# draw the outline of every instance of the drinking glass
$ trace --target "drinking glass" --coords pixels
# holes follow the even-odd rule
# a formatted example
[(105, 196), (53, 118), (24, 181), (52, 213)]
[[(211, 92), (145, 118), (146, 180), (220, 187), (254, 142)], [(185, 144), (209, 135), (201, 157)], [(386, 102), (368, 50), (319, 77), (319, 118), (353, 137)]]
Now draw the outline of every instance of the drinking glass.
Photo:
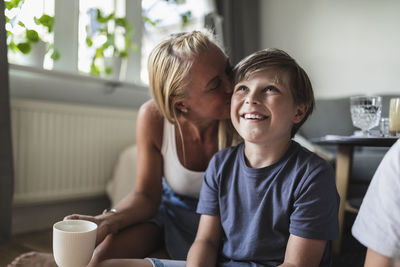
[(389, 131), (392, 135), (400, 137), (400, 98), (392, 98), (390, 99), (389, 116)]
[(379, 96), (354, 96), (350, 98), (350, 108), (352, 121), (354, 126), (361, 129), (364, 136), (369, 135), (369, 130), (377, 126), (378, 126), (381, 117), (382, 103), (382, 98)]

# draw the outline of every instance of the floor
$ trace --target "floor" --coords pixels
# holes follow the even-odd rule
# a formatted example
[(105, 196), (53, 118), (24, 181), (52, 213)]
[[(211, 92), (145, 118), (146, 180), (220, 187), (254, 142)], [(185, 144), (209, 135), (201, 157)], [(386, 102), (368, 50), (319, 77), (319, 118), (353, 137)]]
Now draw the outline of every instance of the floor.
[(46, 230), (25, 234), (15, 235), (9, 243), (0, 245), (0, 267), (5, 267), (9, 263), (17, 256), (23, 253), (31, 251), (50, 252), (52, 251), (52, 230)]
[(355, 220), (356, 214), (352, 213), (345, 213), (345, 221), (344, 232), (341, 250), (340, 254), (336, 255), (333, 255), (333, 267), (363, 267), (366, 252), (366, 248), (357, 241), (351, 234), (351, 228)]
[[(12, 241), (4, 245), (0, 245), (0, 267), (4, 267), (14, 259), (19, 254), (30, 251), (51, 252), (52, 248), (52, 230), (48, 230), (13, 236)], [(355, 218), (355, 214), (347, 213), (345, 220), (345, 225), (342, 248), (341, 253), (333, 256), (333, 267), (362, 267), (364, 262), (365, 253), (366, 249), (351, 236), (351, 227)]]

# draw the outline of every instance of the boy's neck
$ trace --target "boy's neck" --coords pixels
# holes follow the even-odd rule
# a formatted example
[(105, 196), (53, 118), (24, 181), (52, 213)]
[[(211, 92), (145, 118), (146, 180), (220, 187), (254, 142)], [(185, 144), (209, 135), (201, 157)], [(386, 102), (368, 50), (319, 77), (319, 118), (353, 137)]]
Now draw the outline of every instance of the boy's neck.
[(254, 168), (260, 168), (269, 166), (273, 164), (283, 157), (289, 148), (291, 144), (291, 139), (287, 140), (283, 140), (279, 142), (276, 142), (272, 144), (263, 144), (253, 143), (245, 141), (245, 146), (244, 150), (246, 163), (249, 167)]

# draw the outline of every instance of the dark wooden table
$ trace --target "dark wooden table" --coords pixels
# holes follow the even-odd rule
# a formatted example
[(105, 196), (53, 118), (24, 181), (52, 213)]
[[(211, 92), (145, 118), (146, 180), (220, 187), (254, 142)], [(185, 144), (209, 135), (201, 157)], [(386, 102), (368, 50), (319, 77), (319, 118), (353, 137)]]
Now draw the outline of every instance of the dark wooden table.
[(374, 137), (352, 136), (346, 136), (328, 135), (324, 137), (312, 139), (311, 141), (320, 145), (333, 145), (337, 146), (336, 167), (336, 172), (335, 176), (337, 189), (341, 199), (339, 209), (339, 240), (333, 242), (333, 248), (334, 252), (339, 253), (342, 236), (344, 219), (344, 215), (346, 211), (357, 212), (358, 210), (350, 205), (347, 199), (347, 194), (351, 171), (354, 147), (358, 146), (373, 147), (390, 147), (397, 141), (398, 137)]

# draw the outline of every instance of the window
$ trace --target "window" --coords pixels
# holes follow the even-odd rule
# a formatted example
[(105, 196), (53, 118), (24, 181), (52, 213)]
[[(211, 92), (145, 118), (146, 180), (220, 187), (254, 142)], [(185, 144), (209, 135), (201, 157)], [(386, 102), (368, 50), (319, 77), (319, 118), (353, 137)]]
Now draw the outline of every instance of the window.
[[(50, 46), (53, 44), (54, 34), (41, 24), (35, 23), (35, 18), (38, 19), (44, 14), (54, 17), (54, 0), (41, 0), (33, 1), (26, 0), (24, 1), (5, 1), (6, 4), (8, 2), (10, 9), (5, 8), (5, 14), (8, 20), (6, 24), (6, 29), (9, 33), (7, 35), (7, 44), (13, 48), (8, 51), (8, 58), (11, 63), (17, 63), (25, 65), (32, 65), (48, 69), (52, 69), (53, 61), (48, 53), (45, 52), (50, 48), (45, 46)], [(42, 57), (37, 60), (34, 57), (38, 55), (39, 53)], [(23, 51), (30, 54), (27, 55), (23, 54), (17, 51)], [(44, 41), (42, 42), (37, 42), (37, 37)], [(27, 37), (27, 31), (30, 31), (28, 35)], [(35, 36), (37, 32), (39, 36)]]
[[(51, 44), (55, 43), (54, 47), (60, 54), (59, 60), (53, 61), (50, 54), (46, 56), (42, 66), (47, 69), (53, 69), (71, 72), (78, 72), (89, 75), (93, 70), (93, 57), (99, 52), (97, 47), (105, 42), (104, 36), (92, 36), (91, 40), (87, 40), (88, 32), (92, 32), (97, 26), (95, 19), (99, 9), (104, 18), (114, 13), (115, 17), (126, 18), (127, 22), (133, 26), (132, 46), (135, 50), (123, 62), (121, 71), (130, 74), (116, 76), (112, 79), (120, 79), (134, 83), (148, 83), (147, 70), (147, 58), (152, 48), (170, 33), (181, 31), (189, 31), (197, 28), (202, 28), (204, 24), (203, 17), (214, 9), (212, 0), (82, 0), (56, 0), (20, 0), (23, 4), (18, 15), (18, 20), (24, 21), (25, 25), (37, 30), (44, 40)], [(54, 34), (45, 32), (44, 28), (34, 23), (33, 16), (39, 17), (44, 13), (55, 17)], [(11, 63), (26, 64), (18, 54), (9, 52), (9, 59)], [(10, 25), (16, 22), (16, 18), (7, 27), (14, 32), (16, 41), (22, 38), (22, 30)], [(122, 47), (126, 40), (120, 37), (115, 37), (116, 45)], [(109, 56), (113, 54), (114, 49), (106, 49), (103, 56)], [(105, 60), (96, 60), (96, 64), (104, 64)], [(8, 16), (17, 17), (9, 12)], [(111, 27), (116, 27), (115, 21)], [(19, 0), (5, 0), (14, 2)], [(126, 31), (121, 34), (125, 36)], [(102, 71), (106, 71), (105, 67)]]
[[(79, 1), (79, 17), (78, 60), (78, 71), (85, 73), (91, 73), (91, 65), (93, 57), (96, 53), (96, 47), (98, 47), (106, 41), (106, 35), (94, 34), (100, 26), (96, 19), (97, 17), (97, 10), (101, 11), (102, 15), (106, 17), (111, 14), (115, 14), (116, 17), (125, 17), (125, 4), (123, 0), (116, 0), (112, 1), (106, 0), (101, 1), (97, 0), (86, 0), (82, 1)], [(106, 56), (112, 56), (112, 49), (106, 49), (104, 52)], [(87, 43), (87, 37), (93, 37), (92, 40), (93, 44), (89, 47)], [(122, 40), (116, 40), (117, 42)]]
[[(155, 27), (149, 23), (144, 23), (143, 39), (142, 37), (141, 67), (142, 65), (140, 77), (143, 82), (148, 83), (147, 64), (147, 58), (154, 46), (171, 33), (183, 31), (190, 31), (196, 29), (204, 28), (204, 16), (214, 10), (213, 5), (208, 1), (191, 0), (181, 1), (149, 0), (142, 1), (142, 9), (144, 15), (150, 18), (150, 20), (156, 22)], [(190, 19), (188, 23), (184, 23), (185, 18), (189, 17)]]

